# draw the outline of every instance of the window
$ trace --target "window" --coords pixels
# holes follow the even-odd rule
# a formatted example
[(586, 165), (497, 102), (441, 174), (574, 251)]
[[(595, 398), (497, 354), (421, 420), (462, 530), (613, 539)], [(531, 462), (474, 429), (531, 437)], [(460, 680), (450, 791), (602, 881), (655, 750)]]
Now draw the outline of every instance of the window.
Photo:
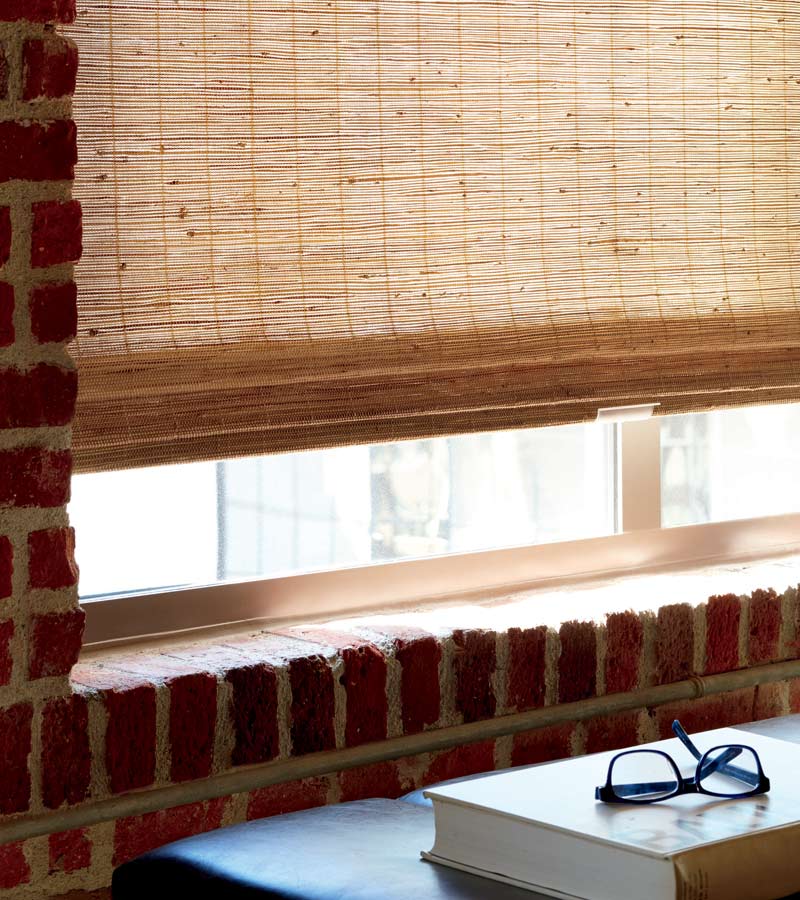
[(800, 405), (748, 408), (689, 416), (676, 416), (665, 419), (661, 433), (662, 523), (666, 527), (773, 515), (800, 510)]
[[(302, 615), (310, 578), (338, 573), (346, 586), (339, 594), (324, 580), (319, 583), (325, 611), (377, 604), (375, 597), (353, 598), (386, 563), (406, 561), (406, 568), (391, 569), (397, 599), (411, 597), (404, 578), (423, 579), (416, 590), (437, 594), (428, 569), (414, 569), (410, 561), (440, 562), (445, 582), (458, 594), (458, 573), (476, 569), (470, 577), (485, 585), (574, 575), (625, 566), (704, 558), (735, 550), (729, 525), (717, 538), (714, 523), (800, 512), (800, 490), (793, 475), (800, 461), (800, 405), (752, 408), (615, 425), (592, 424), (383, 444), (76, 476), (70, 513), (77, 530), (82, 596), (92, 616), (111, 621), (109, 599), (141, 604), (168, 597), (171, 628), (277, 612), (261, 601), (277, 584), (282, 598), (276, 610)], [(192, 599), (200, 586), (226, 583), (247, 587), (249, 600), (238, 614), (220, 594), (198, 606)], [(147, 614), (134, 627), (159, 629)], [(751, 527), (745, 530), (754, 553), (760, 549)], [(646, 531), (647, 543), (631, 541), (641, 529), (659, 528)], [(494, 575), (492, 551), (505, 552)], [(790, 534), (797, 523), (790, 519), (782, 532)], [(776, 544), (774, 529), (764, 539)]]
[[(82, 54), (75, 112), (82, 147), (74, 187), (84, 209), (86, 249), (77, 274), (82, 308), (74, 353), (82, 380), (72, 442), (77, 470), (88, 473), (162, 463), (167, 468), (76, 478), (73, 512), (91, 636), (186, 627), (248, 617), (269, 618), (490, 590), (601, 571), (773, 548), (797, 535), (784, 521), (798, 502), (771, 474), (795, 471), (790, 411), (765, 411), (754, 427), (732, 413), (666, 418), (748, 404), (791, 403), (800, 397), (800, 321), (797, 317), (793, 84), (786, 67), (800, 21), (780, 4), (746, 2), (607, 5), (558, 0), (545, 4), (444, 2), (286, 2), (123, 3), (86, 3), (70, 32)], [(603, 408), (655, 403), (664, 419), (585, 425)], [(113, 607), (128, 624), (108, 629)]]
[(223, 462), (179, 465), (75, 476), (70, 514), (79, 534), (82, 597), (275, 576), (388, 561), (609, 535), (615, 528), (614, 429), (610, 426), (570, 426), (285, 454)]

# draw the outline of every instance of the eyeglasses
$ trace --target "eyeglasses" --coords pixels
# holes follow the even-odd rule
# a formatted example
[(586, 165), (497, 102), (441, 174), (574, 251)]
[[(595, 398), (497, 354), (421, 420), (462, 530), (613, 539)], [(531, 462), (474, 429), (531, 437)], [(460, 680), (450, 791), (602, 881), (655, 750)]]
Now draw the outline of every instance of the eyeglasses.
[(672, 723), (672, 730), (698, 762), (694, 776), (683, 778), (674, 760), (666, 753), (658, 750), (642, 749), (626, 751), (617, 755), (611, 760), (605, 785), (596, 787), (595, 798), (607, 803), (646, 804), (668, 799), (684, 794), (698, 793), (721, 798), (742, 798), (765, 793), (770, 790), (770, 782), (764, 773), (757, 752), (749, 746), (738, 744), (729, 744), (713, 747), (702, 755), (677, 720)]

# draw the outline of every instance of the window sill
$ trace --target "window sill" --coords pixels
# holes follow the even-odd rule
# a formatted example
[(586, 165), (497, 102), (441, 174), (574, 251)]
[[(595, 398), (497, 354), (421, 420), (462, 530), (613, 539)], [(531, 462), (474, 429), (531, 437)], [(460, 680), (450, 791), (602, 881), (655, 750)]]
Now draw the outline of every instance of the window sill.
[[(669, 586), (660, 593), (665, 599), (647, 603), (647, 608), (673, 601), (672, 582), (693, 570), (741, 570), (744, 565), (763, 564), (771, 558), (800, 555), (800, 514), (626, 533), (606, 537), (380, 564), (360, 567), (120, 597), (85, 602), (87, 626), (83, 645), (141, 643), (142, 633), (166, 636), (168, 640), (202, 640), (206, 634), (270, 630), (299, 622), (316, 622), (378, 614), (382, 611), (439, 606), (445, 611), (444, 627), (466, 628), (447, 611), (457, 607), (469, 619), (468, 609), (477, 604), (504, 603), (509, 596), (532, 599), (525, 606), (534, 609), (534, 618), (546, 617), (537, 624), (561, 624), (564, 606), (574, 594), (576, 607), (566, 618), (586, 615), (585, 608), (606, 611), (618, 608), (619, 589), (587, 598), (585, 587), (627, 583), (631, 578), (669, 575)], [(707, 586), (700, 582), (691, 602), (702, 602)], [(536, 609), (536, 597), (543, 598), (540, 608), (556, 603), (553, 614)], [(635, 597), (623, 606), (639, 609)], [(522, 608), (513, 610), (514, 615), (525, 614)]]

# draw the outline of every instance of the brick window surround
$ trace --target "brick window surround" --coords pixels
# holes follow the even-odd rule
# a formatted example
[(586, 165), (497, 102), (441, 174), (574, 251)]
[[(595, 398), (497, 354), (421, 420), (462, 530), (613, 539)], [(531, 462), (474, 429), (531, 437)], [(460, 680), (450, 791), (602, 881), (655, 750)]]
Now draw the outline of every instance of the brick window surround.
[[(71, 671), (71, 687), (39, 702), (13, 702), (0, 712), (0, 735), (6, 764), (0, 780), (3, 813), (24, 813), (41, 823), (36, 835), (0, 843), (17, 880), (0, 894), (31, 889), (39, 896), (104, 896), (113, 866), (171, 840), (257, 817), (369, 796), (393, 796), (448, 777), (621, 747), (670, 735), (673, 717), (693, 732), (800, 711), (800, 650), (797, 643), (798, 591), (793, 585), (781, 593), (755, 585), (785, 583), (797, 568), (797, 558), (666, 575), (633, 576), (625, 581), (578, 586), (479, 602), (250, 631), (228, 630), (205, 638), (161, 640), (109, 649), (89, 649)], [(70, 567), (58, 564), (43, 577), (65, 577)], [(121, 805), (106, 806), (99, 823), (92, 811), (116, 799)], [(708, 586), (716, 584), (728, 592), (706, 598)], [(719, 686), (729, 675), (746, 681)]]
[(77, 145), (71, 109), (78, 53), (55, 27), (75, 18), (75, 0), (4, 0), (0, 5), (0, 760), (0, 898), (106, 897), (112, 866), (165, 842), (254, 817), (376, 795), (391, 796), (447, 777), (633, 744), (665, 735), (676, 714), (690, 731), (800, 711), (797, 559), (639, 580), (562, 592), (554, 596), (522, 595), (468, 605), (445, 604), (423, 610), (137, 646), (81, 653), (84, 618), (78, 603), (73, 534), (66, 515), (71, 470), (70, 431), (78, 380), (66, 349), (76, 332), (76, 294), (72, 267), (81, 255), (81, 211), (71, 192)]

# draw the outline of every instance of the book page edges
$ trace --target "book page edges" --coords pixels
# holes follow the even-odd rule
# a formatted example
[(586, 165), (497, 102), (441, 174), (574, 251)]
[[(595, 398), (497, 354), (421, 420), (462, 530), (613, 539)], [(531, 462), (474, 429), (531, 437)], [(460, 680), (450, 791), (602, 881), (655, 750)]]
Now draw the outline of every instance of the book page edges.
[(585, 900), (585, 899), (550, 888), (546, 888), (542, 886), (512, 878), (499, 873), (491, 872), (448, 859), (422, 850), (420, 855), (423, 860), (427, 862), (446, 866), (463, 872), (492, 880), (538, 894), (557, 898), (557, 900)]
[(773, 900), (791, 895), (800, 890), (800, 827), (793, 825), (745, 835), (734, 839), (708, 844), (675, 854), (673, 860), (676, 876), (676, 900)]
[(448, 797), (434, 792), (423, 791), (423, 796), (432, 800), (435, 813), (440, 804), (443, 806), (448, 804), (466, 809), (472, 810), (480, 814), (505, 820), (518, 822), (524, 825), (543, 829), (549, 832), (583, 840), (601, 846), (613, 847), (621, 850), (656, 859), (672, 859), (674, 854), (656, 850), (627, 842), (576, 830), (551, 823), (543, 820), (531, 818), (473, 803), (457, 798)]

